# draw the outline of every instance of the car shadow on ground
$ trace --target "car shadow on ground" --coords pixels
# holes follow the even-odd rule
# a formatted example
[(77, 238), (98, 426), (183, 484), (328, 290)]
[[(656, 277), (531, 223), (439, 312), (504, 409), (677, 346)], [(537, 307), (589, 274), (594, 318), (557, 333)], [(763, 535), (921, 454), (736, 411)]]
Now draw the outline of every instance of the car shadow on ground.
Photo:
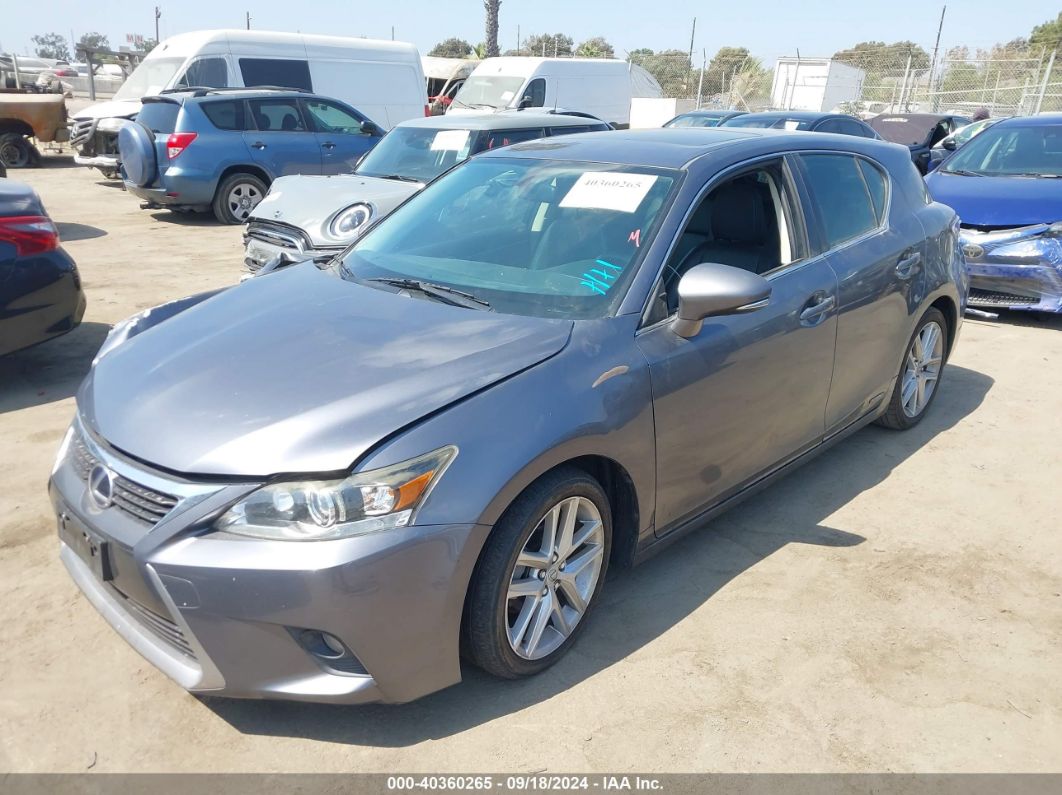
[(536, 677), (519, 681), (498, 681), (466, 663), (463, 667), (464, 682), (406, 705), (340, 706), (211, 698), (200, 699), (208, 708), (244, 734), (293, 737), (356, 745), (400, 747), (449, 736), (547, 700), (619, 662), (675, 626), (736, 577), (790, 543), (839, 548), (855, 546), (867, 540), (861, 536), (825, 526), (824, 520), (864, 491), (881, 484), (900, 463), (976, 410), (994, 383), (990, 376), (950, 365), (933, 409), (916, 428), (900, 433), (873, 426), (858, 432), (766, 491), (682, 539), (636, 569), (612, 574), (582, 637), (558, 664)]
[(94, 322), (84, 322), (69, 333), (26, 349), (0, 357), (0, 414), (49, 403), (72, 397), (89, 369), (92, 360), (110, 330), (110, 325)]
[(67, 222), (57, 222), (56, 226), (58, 230), (61, 242), (67, 242), (90, 239), (106, 236), (108, 233), (104, 230), (94, 226), (79, 223)]
[(101, 179), (95, 183), (97, 186), (125, 191), (124, 183), (120, 180)]
[(50, 152), (43, 150), (40, 166), (43, 168), (53, 169), (62, 168), (86, 168), (74, 162), (73, 155)]
[(1062, 331), (1062, 313), (1033, 312), (1003, 310), (998, 312), (996, 318), (986, 318), (968, 315), (965, 321), (993, 325), (1010, 325), (1031, 328), (1039, 328)]
[(182, 226), (213, 227), (221, 225), (210, 212), (180, 212), (167, 210), (151, 211), (151, 217), (158, 221)]

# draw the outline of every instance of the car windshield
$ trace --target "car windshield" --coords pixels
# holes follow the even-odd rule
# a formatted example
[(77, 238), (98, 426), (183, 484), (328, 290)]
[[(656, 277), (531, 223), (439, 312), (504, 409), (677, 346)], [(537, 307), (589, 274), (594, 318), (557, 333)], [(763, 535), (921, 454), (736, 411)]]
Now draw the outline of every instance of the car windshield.
[(963, 127), (947, 137), (955, 143), (957, 147), (963, 145), (983, 130), (998, 120), (988, 119), (977, 121)]
[(166, 58), (162, 57), (154, 58), (148, 57), (140, 64), (125, 81), (114, 95), (114, 100), (139, 99), (144, 96), (156, 94), (166, 88), (177, 71), (186, 59), (181, 57)]
[(713, 127), (719, 125), (720, 121), (718, 117), (695, 114), (690, 114), (677, 117), (664, 126), (671, 127)]
[(363, 176), (397, 178), (428, 182), (446, 170), (464, 160), (470, 155), (475, 133), (468, 130), (407, 127), (397, 127), (385, 136), (366, 156), (356, 169), (356, 173)]
[(472, 75), (463, 85), (454, 99), (454, 105), (474, 108), (486, 106), (498, 109), (507, 107), (523, 84), (525, 79), (521, 77), (494, 75)]
[(947, 173), (973, 173), (988, 176), (1062, 176), (1062, 125), (1045, 125), (1039, 126), (993, 126), (978, 135), (948, 160), (942, 170)]
[(396, 290), (380, 280), (411, 280), (463, 291), (502, 313), (567, 319), (603, 317), (617, 308), (637, 268), (640, 252), (648, 247), (677, 179), (677, 172), (623, 165), (477, 157), (445, 175), (376, 226), (351, 249), (336, 267), (342, 277), (381, 289)]
[(755, 117), (743, 116), (728, 120), (721, 126), (730, 127), (765, 128), (792, 130), (807, 130), (811, 124), (808, 120), (780, 117)]

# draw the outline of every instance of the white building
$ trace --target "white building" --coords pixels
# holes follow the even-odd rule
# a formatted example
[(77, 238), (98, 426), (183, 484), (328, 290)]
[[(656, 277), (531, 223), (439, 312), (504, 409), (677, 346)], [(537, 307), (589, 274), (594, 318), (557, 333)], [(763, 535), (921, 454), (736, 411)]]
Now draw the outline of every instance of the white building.
[(863, 70), (828, 58), (810, 58), (784, 57), (777, 60), (771, 95), (773, 108), (785, 110), (832, 111), (842, 103), (856, 101), (860, 98), (866, 74)]

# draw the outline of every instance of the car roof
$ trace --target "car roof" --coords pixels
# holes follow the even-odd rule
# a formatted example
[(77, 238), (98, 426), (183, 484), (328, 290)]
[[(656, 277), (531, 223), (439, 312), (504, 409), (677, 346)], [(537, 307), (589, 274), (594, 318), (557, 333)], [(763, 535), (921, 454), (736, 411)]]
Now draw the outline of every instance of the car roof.
[(477, 155), (477, 159), (488, 157), (512, 157), (626, 164), (653, 168), (682, 169), (695, 160), (722, 149), (767, 142), (773, 143), (772, 151), (784, 152), (789, 148), (819, 148), (824, 145), (855, 152), (880, 152), (880, 146), (892, 146), (873, 139), (847, 135), (769, 129), (715, 127), (711, 128), (664, 128), (582, 133), (551, 139), (547, 148), (541, 141), (521, 143)]
[(705, 109), (701, 108), (688, 111), (677, 114), (676, 118), (684, 116), (705, 116), (712, 117), (735, 114), (749, 115), (741, 111), (722, 109)]
[[(804, 121), (813, 121), (829, 117), (845, 115), (825, 112), (805, 111), (767, 111), (743, 114), (741, 118), (745, 121), (757, 119), (788, 119)], [(856, 121), (860, 121), (854, 117), (849, 117)]]
[(450, 114), (412, 119), (398, 123), (397, 128), (462, 129), (477, 131), (484, 130), (506, 130), (542, 127), (562, 127), (569, 126), (584, 127), (591, 124), (605, 125), (603, 121), (577, 116), (528, 111), (498, 113)]
[(1033, 127), (1062, 125), (1062, 113), (1055, 112), (1053, 113), (1044, 113), (1033, 116), (1017, 116), (1003, 119), (994, 127)]
[(890, 119), (902, 119), (913, 122), (917, 122), (925, 124), (932, 122), (937, 122), (943, 119), (955, 117), (960, 118), (968, 118), (959, 114), (904, 113), (881, 113), (867, 121), (875, 121), (879, 120), (886, 121)]
[(243, 99), (261, 97), (270, 97), (274, 98), (288, 96), (313, 97), (325, 97), (301, 89), (284, 87), (220, 88), (192, 87), (165, 91), (155, 95), (149, 95), (142, 98), (141, 102), (174, 101), (179, 103), (191, 100), (208, 100), (222, 98), (236, 98)]

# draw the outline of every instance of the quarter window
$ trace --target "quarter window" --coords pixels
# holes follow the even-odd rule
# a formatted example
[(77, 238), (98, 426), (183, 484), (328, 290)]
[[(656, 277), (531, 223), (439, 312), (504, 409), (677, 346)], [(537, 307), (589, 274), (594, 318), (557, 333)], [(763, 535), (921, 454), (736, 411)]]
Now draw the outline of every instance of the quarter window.
[(215, 101), (203, 103), (201, 107), (204, 113), (213, 125), (220, 130), (241, 131), (254, 128), (247, 124), (244, 103), (238, 100), (229, 100), (225, 101)]
[(861, 158), (858, 163), (872, 200), (879, 224), (883, 222), (885, 217), (886, 189), (885, 178), (881, 170)]
[(544, 136), (544, 130), (541, 128), (533, 129), (519, 129), (492, 131), (487, 133), (486, 143), (484, 148), (488, 150), (526, 141), (533, 140)]
[(302, 89), (308, 91), (313, 91), (308, 62), (304, 60), (286, 59), (267, 59), (241, 58), (239, 62), (244, 86), (248, 87), (263, 86), (275, 86)]
[(816, 154), (800, 156), (826, 239), (827, 248), (832, 248), (875, 229), (879, 224), (877, 213), (857, 158), (847, 155), (823, 155)]

